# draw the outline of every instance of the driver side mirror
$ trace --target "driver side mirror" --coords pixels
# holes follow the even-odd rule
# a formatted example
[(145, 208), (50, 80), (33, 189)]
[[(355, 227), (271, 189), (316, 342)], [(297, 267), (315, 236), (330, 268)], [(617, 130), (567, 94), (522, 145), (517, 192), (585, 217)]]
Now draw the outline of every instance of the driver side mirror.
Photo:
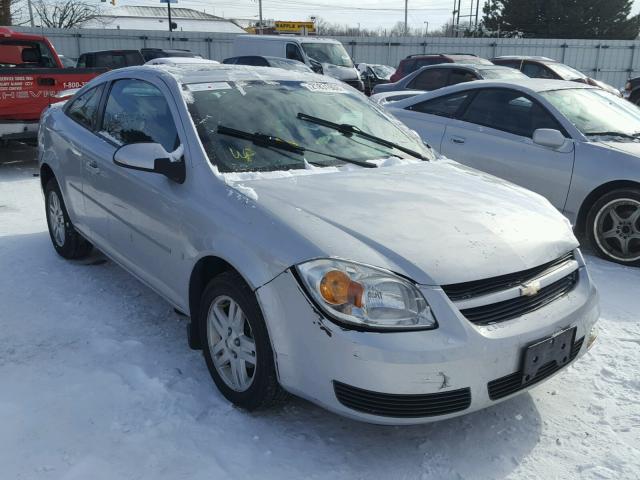
[(564, 136), (560, 131), (555, 129), (539, 128), (534, 131), (532, 140), (536, 144), (546, 147), (554, 149), (560, 148), (564, 145), (566, 140)]
[(312, 59), (309, 59), (311, 65), (311, 69), (316, 73), (323, 74), (323, 68), (321, 63), (316, 60)]
[(174, 160), (171, 153), (167, 152), (162, 145), (155, 143), (134, 143), (125, 145), (116, 150), (114, 154), (113, 160), (115, 164), (124, 168), (148, 172), (159, 173), (178, 183), (183, 183), (186, 175), (186, 170), (184, 161), (182, 158)]

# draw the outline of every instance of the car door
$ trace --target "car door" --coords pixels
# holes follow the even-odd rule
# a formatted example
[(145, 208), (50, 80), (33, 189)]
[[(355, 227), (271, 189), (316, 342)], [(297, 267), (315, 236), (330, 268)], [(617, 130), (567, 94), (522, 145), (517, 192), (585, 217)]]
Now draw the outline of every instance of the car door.
[(84, 195), (84, 185), (85, 169), (96, 162), (96, 138), (94, 132), (98, 122), (99, 108), (104, 89), (104, 83), (84, 92), (69, 102), (65, 109), (66, 120), (58, 126), (54, 126), (55, 130), (53, 133), (59, 146), (58, 151), (62, 152), (59, 159), (61, 171), (59, 177), (62, 183), (61, 187), (65, 195), (66, 206), (76, 227), (85, 233), (91, 234), (91, 228), (92, 219), (88, 216), (86, 208), (86, 199)]
[(174, 182), (162, 175), (125, 168), (113, 163), (113, 155), (120, 146), (133, 143), (160, 143), (167, 152), (181, 152), (183, 132), (178, 133), (179, 118), (175, 102), (166, 86), (160, 82), (154, 83), (136, 79), (122, 79), (112, 82), (104, 103), (104, 111), (99, 134), (104, 144), (109, 146), (109, 154), (101, 158), (97, 173), (90, 177), (92, 192), (96, 198), (96, 205), (108, 218), (108, 251), (127, 268), (176, 304), (180, 302), (182, 288), (175, 273), (183, 267), (181, 210), (182, 200), (185, 194), (185, 185)]
[(448, 81), (449, 69), (441, 68), (430, 68), (419, 73), (410, 81), (406, 84), (405, 89), (430, 91), (438, 89), (446, 86)]
[(441, 147), (442, 154), (462, 163), (505, 179), (541, 194), (560, 210), (564, 208), (572, 174), (575, 151), (573, 141), (568, 138), (563, 147), (555, 149), (535, 144), (532, 140), (533, 132), (539, 128), (550, 128), (560, 130), (565, 136), (570, 137), (548, 110), (533, 98), (519, 91), (505, 88), (479, 89), (459, 114), (448, 123)]
[(467, 92), (460, 92), (413, 104), (403, 109), (392, 108), (388, 109), (404, 123), (419, 134), (423, 140), (436, 150), (441, 151), (442, 142), (447, 126), (464, 105), (472, 93)]

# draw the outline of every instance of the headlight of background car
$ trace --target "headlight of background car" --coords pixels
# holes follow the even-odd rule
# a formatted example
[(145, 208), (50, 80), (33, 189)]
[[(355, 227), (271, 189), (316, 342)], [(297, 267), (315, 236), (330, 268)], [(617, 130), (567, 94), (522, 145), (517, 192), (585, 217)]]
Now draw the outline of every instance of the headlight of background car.
[(296, 267), (307, 291), (329, 316), (339, 321), (357, 326), (391, 330), (406, 329), (432, 329), (437, 327), (437, 323), (427, 302), (419, 290), (410, 282), (387, 271), (346, 261), (330, 259), (319, 259), (300, 264)]

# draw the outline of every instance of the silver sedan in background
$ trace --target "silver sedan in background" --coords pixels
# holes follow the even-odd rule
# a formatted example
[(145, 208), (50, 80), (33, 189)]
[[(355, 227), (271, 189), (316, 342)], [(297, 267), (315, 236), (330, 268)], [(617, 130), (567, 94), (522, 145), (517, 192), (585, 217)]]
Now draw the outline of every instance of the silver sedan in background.
[(418, 133), (428, 143), (447, 157), (513, 182), (543, 195), (570, 220), (580, 233), (585, 233), (596, 252), (604, 258), (627, 265), (640, 265), (640, 110), (635, 106), (599, 88), (557, 80), (526, 79), (515, 82), (495, 81), (471, 82), (387, 104), (385, 108)]

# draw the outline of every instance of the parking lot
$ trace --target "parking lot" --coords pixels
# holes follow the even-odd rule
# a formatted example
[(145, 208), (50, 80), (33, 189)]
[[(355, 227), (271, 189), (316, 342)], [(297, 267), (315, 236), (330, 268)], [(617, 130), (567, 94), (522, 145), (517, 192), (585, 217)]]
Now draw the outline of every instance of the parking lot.
[(233, 408), (213, 386), (200, 353), (187, 348), (185, 322), (165, 301), (98, 253), (83, 261), (67, 262), (55, 254), (49, 238), (33, 149), (16, 144), (0, 151), (0, 360), (0, 461), (2, 478), (103, 479), (126, 478), (265, 478), (425, 478), (587, 478), (635, 479), (640, 475), (640, 296), (640, 269), (622, 267), (587, 255), (590, 271), (600, 291), (602, 311), (597, 344), (584, 359), (532, 391), (482, 411), (451, 420), (413, 427), (382, 427), (350, 421), (296, 398), (280, 409), (251, 414)]

